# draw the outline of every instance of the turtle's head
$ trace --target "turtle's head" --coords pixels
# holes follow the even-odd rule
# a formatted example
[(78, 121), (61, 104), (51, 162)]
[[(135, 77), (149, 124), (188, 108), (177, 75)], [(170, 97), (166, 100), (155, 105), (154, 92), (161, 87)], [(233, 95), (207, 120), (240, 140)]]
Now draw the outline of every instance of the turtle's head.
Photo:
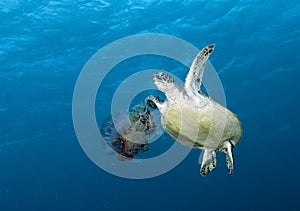
[(175, 89), (176, 87), (175, 81), (168, 73), (164, 72), (159, 72), (154, 74), (153, 79), (154, 83), (159, 90), (165, 93), (167, 93)]

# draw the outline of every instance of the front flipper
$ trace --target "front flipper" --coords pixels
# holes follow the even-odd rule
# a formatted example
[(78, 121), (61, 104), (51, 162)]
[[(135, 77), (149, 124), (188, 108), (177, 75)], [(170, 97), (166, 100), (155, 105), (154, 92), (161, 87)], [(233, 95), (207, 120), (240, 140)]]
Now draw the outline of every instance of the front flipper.
[(149, 106), (154, 109), (158, 109), (160, 110), (164, 105), (164, 101), (162, 100), (157, 96), (149, 95), (151, 96), (149, 96), (145, 99), (145, 103)]
[(204, 176), (211, 171), (216, 167), (216, 153), (214, 149), (204, 149), (201, 154), (200, 158), (199, 159), (199, 164), (201, 164), (200, 173), (203, 177)]
[(232, 175), (233, 174), (234, 162), (232, 150), (232, 143), (231, 145), (230, 141), (226, 141), (225, 143), (224, 141), (224, 144), (222, 148), (222, 150), (226, 155), (226, 165), (228, 169), (229, 173), (230, 174)]
[(209, 57), (212, 53), (215, 47), (215, 45), (214, 44), (210, 44), (203, 48), (198, 54), (195, 58), (191, 66), (187, 76), (185, 80), (184, 88), (187, 94), (191, 97), (198, 96), (198, 91), (200, 91), (200, 86), (201, 86), (204, 69), (206, 63)]

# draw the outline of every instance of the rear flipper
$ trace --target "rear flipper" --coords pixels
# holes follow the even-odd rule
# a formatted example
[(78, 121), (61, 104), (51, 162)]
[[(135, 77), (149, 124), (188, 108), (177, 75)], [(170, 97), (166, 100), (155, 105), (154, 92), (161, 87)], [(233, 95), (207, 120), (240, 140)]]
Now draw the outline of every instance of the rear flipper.
[(224, 144), (222, 148), (222, 150), (226, 155), (226, 165), (228, 169), (229, 173), (230, 174), (232, 175), (233, 174), (234, 162), (232, 150), (232, 143), (231, 145), (230, 141), (226, 141), (225, 143), (224, 141)]
[(203, 177), (204, 176), (211, 171), (216, 167), (216, 153), (214, 149), (204, 149), (201, 154), (200, 158), (199, 159), (199, 164), (201, 164), (200, 173)]

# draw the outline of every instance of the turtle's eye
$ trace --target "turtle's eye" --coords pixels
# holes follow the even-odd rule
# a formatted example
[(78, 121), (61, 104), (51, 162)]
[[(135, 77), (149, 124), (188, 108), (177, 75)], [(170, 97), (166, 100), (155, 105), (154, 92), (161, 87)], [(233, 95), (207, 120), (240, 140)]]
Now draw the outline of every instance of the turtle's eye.
[(163, 82), (170, 83), (174, 83), (174, 80), (168, 73), (164, 72), (159, 72), (155, 74), (155, 77), (159, 80)]

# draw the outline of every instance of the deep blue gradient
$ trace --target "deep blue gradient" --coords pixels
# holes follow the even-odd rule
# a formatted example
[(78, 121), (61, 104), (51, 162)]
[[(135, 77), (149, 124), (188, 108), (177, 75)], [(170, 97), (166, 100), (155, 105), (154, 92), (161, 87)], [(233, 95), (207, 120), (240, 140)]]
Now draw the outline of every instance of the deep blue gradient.
[[(111, 1), (99, 0), (60, 0), (56, 1), (40, 0), (1, 0), (0, 5), (0, 184), (0, 210), (205, 210), (300, 210), (299, 192), (300, 184), (299, 156), (300, 144), (298, 134), (299, 130), (300, 104), (299, 96), (300, 44), (300, 2), (296, 0), (198, 0), (171, 1), (155, 0), (140, 1), (130, 0), (115, 0)], [(101, 170), (89, 160), (80, 147), (73, 128), (71, 107), (73, 90), (77, 78), (83, 66), (93, 54), (109, 43), (125, 36), (148, 32), (169, 34), (186, 40), (199, 48), (210, 43), (216, 43), (216, 49), (210, 60), (218, 72), (224, 86), (227, 99), (227, 106), (238, 115), (243, 125), (243, 138), (235, 150), (235, 171), (233, 176), (228, 175), (222, 153), (218, 155), (218, 164), (216, 169), (204, 178), (200, 176), (198, 163), (199, 151), (195, 150), (176, 168), (164, 175), (146, 180), (129, 180), (116, 177)], [(101, 106), (110, 100), (114, 90), (126, 77), (143, 68), (159, 68), (167, 70), (175, 74), (183, 80), (188, 69), (184, 67), (177, 67), (173, 60), (167, 63), (155, 57), (147, 59), (134, 58), (112, 70), (105, 80), (108, 88), (106, 93), (97, 97), (97, 116), (108, 117), (110, 107)], [(124, 70), (124, 76), (120, 75), (118, 68)]]

